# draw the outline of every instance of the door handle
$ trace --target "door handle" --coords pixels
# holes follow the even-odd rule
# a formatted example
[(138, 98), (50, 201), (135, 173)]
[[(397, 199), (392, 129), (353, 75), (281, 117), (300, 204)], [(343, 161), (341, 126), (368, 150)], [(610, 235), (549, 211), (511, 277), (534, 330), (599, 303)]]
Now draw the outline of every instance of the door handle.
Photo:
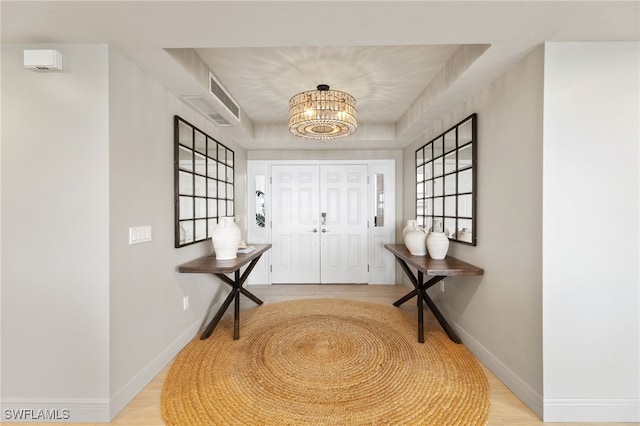
[(323, 228), (322, 230), (322, 234), (323, 233), (329, 232), (327, 229)]
[(310, 232), (316, 233), (319, 231), (315, 228)]

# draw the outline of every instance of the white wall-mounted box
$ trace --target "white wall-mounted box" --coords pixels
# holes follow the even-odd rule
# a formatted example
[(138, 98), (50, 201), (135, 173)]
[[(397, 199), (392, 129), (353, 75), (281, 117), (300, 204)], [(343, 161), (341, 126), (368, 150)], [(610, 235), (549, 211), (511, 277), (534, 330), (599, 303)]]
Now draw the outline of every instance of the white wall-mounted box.
[(139, 226), (137, 227), (129, 227), (129, 245), (142, 243), (152, 241), (152, 226)]
[(24, 68), (39, 71), (63, 71), (62, 54), (56, 50), (48, 49), (46, 50), (24, 50)]

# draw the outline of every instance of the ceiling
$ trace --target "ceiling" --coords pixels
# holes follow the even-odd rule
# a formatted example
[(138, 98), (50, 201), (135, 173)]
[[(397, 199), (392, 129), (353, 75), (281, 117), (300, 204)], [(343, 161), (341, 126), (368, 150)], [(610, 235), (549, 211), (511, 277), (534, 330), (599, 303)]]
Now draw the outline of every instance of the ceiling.
[[(3, 43), (41, 44), (46, 43), (107, 43), (121, 52), (178, 96), (189, 95), (209, 96), (205, 87), (207, 70), (211, 71), (242, 110), (241, 123), (221, 129), (222, 134), (247, 149), (400, 149), (421, 138), (424, 133), (536, 47), (546, 42), (639, 40), (640, 2), (548, 1), (531, 2), (391, 1), (194, 1), (124, 1), (44, 2), (3, 0), (0, 4)], [(314, 89), (318, 84), (328, 84), (333, 89), (348, 92), (357, 99), (359, 128), (353, 136), (328, 142), (305, 141), (288, 134), (287, 109), (289, 98), (302, 91)]]

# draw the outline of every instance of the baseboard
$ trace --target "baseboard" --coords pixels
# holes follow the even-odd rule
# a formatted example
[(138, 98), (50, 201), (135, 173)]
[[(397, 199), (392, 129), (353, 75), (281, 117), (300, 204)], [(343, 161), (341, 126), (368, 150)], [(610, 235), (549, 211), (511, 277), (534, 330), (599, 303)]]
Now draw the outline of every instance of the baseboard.
[(636, 399), (591, 399), (569, 398), (550, 398), (544, 400), (544, 422), (640, 422), (640, 400)]
[(97, 399), (82, 398), (78, 399), (44, 398), (4, 398), (0, 404), (1, 412), (0, 423), (81, 423), (110, 422), (108, 399)]
[(157, 375), (164, 368), (170, 363), (173, 359), (194, 337), (197, 333), (201, 325), (201, 321), (197, 321), (189, 327), (124, 386), (119, 390), (115, 394), (111, 399), (110, 408), (110, 421), (128, 405)]
[[(461, 339), (463, 343), (476, 357), (483, 364), (530, 409), (541, 419), (543, 418), (543, 397), (533, 389), (490, 351), (479, 342), (469, 333), (457, 323), (448, 320), (449, 324), (453, 327)], [(445, 309), (440, 308), (448, 319), (454, 315), (447, 314)]]
[[(598, 399), (576, 398), (558, 398), (544, 399), (516, 374), (504, 364), (462, 327), (456, 322), (448, 321), (459, 335), (464, 345), (508, 388), (528, 407), (540, 418), (545, 422), (640, 422), (640, 399)], [(452, 317), (444, 308), (440, 308), (448, 319)]]
[(124, 386), (110, 399), (63, 399), (41, 398), (4, 398), (0, 403), (0, 423), (44, 422), (49, 423), (108, 423), (152, 381), (160, 371), (168, 365), (173, 359), (196, 335), (201, 325), (201, 321), (196, 321), (189, 327)]

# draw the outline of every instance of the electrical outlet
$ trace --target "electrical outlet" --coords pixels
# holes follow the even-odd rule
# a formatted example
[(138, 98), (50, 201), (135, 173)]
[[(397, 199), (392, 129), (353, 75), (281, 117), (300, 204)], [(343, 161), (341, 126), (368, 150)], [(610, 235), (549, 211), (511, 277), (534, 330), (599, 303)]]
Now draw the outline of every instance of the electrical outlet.
[(187, 310), (189, 307), (189, 296), (184, 296), (183, 299), (183, 310)]
[(440, 288), (441, 292), (445, 293), (445, 281), (443, 280), (441, 281), (440, 282)]

